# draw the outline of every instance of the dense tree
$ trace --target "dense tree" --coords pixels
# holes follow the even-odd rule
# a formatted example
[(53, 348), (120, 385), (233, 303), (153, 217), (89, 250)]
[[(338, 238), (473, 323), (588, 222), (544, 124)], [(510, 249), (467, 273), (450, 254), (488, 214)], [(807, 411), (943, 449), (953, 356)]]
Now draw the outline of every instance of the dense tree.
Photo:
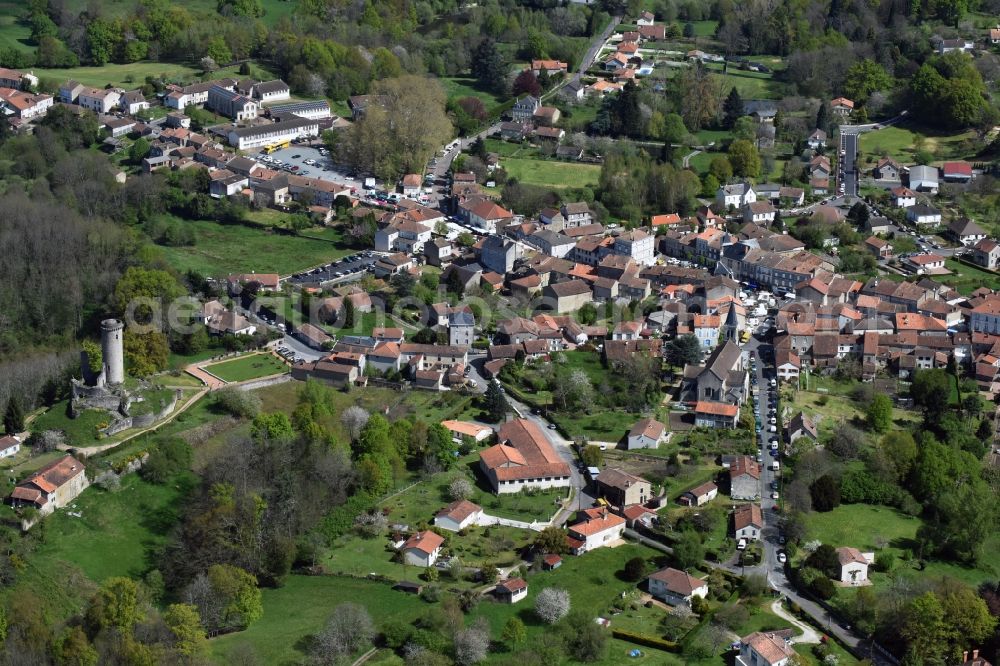
[(528, 95), (538, 97), (541, 93), (541, 87), (535, 74), (531, 69), (525, 69), (515, 77), (512, 87), (512, 92), (515, 96)]
[(504, 420), (509, 409), (509, 405), (499, 383), (496, 380), (489, 382), (484, 397), (484, 406), (487, 414), (491, 422), (498, 423)]
[(847, 70), (844, 85), (845, 94), (859, 104), (864, 104), (872, 93), (889, 89), (892, 84), (892, 79), (884, 67), (870, 59), (864, 59), (855, 63)]
[(701, 358), (701, 346), (696, 336), (689, 334), (676, 337), (667, 343), (666, 353), (668, 362), (673, 366), (680, 367), (691, 364), (697, 364)]
[(340, 604), (333, 609), (324, 627), (316, 635), (313, 650), (313, 657), (320, 663), (336, 664), (343, 658), (353, 654), (370, 645), (375, 633), (373, 621), (365, 608), (357, 603), (348, 602)]
[(950, 394), (952, 380), (943, 369), (936, 369), (918, 370), (914, 376), (910, 391), (915, 404), (922, 409), (927, 422), (935, 422), (947, 408)]
[(990, 108), (984, 96), (986, 92), (982, 77), (969, 56), (961, 51), (953, 51), (944, 55), (930, 57), (910, 79), (909, 90), (914, 105), (933, 105), (937, 111), (928, 121), (935, 125), (951, 128), (969, 127), (981, 123), (988, 118), (992, 120), (996, 112), (986, 115)]
[(876, 393), (873, 397), (866, 410), (866, 418), (868, 426), (874, 431), (878, 433), (884, 433), (888, 431), (892, 425), (892, 401), (887, 395), (880, 393)]
[(501, 638), (507, 645), (512, 650), (525, 642), (527, 638), (526, 628), (524, 623), (520, 618), (513, 616), (506, 621), (501, 634)]
[(743, 139), (739, 139), (732, 142), (729, 147), (728, 156), (729, 161), (732, 165), (733, 171), (735, 175), (747, 178), (756, 178), (760, 176), (761, 170), (761, 160), (760, 155), (756, 146), (753, 142)]
[(744, 103), (735, 85), (730, 91), (724, 102), (723, 109), (723, 126), (727, 128), (732, 128), (740, 118), (744, 117)]
[(201, 624), (201, 619), (195, 606), (188, 604), (171, 604), (164, 614), (164, 622), (170, 630), (175, 639), (175, 648), (179, 654), (188, 659), (195, 660), (203, 656), (207, 648), (207, 641), (205, 631)]
[(635, 557), (626, 562), (624, 569), (624, 576), (627, 581), (633, 582), (637, 582), (641, 580), (645, 577), (647, 570), (647, 564), (645, 559), (641, 557)]
[(840, 505), (840, 486), (836, 479), (828, 474), (820, 477), (810, 485), (810, 492), (813, 508), (817, 511), (823, 512), (830, 511)]
[(7, 404), (3, 419), (3, 425), (4, 433), (10, 435), (18, 434), (24, 430), (24, 417), (19, 398), (16, 396), (11, 396)]
[(496, 93), (504, 93), (507, 87), (508, 65), (493, 39), (485, 38), (479, 45), (474, 52), (471, 59), (473, 76), (475, 76), (483, 86)]
[(566, 530), (553, 526), (549, 526), (538, 533), (534, 540), (533, 545), (536, 551), (543, 554), (551, 553), (558, 554), (566, 552), (567, 548), (566, 543)]
[(700, 536), (693, 530), (685, 530), (675, 542), (674, 547), (673, 555), (678, 567), (685, 570), (696, 566), (704, 560), (705, 554), (705, 549)]
[(576, 611), (567, 619), (567, 635), (565, 641), (568, 653), (577, 661), (586, 663), (598, 661), (605, 656), (609, 632), (602, 626), (594, 622), (591, 614), (585, 611)]

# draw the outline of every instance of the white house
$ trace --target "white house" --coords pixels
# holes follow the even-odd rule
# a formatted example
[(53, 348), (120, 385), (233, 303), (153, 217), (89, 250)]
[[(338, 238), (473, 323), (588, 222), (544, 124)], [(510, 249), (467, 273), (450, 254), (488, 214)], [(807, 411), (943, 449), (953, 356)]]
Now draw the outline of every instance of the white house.
[(106, 114), (119, 105), (121, 95), (121, 91), (114, 89), (85, 88), (79, 93), (76, 104), (100, 114)]
[(700, 345), (703, 349), (713, 348), (717, 345), (719, 338), (719, 332), (721, 324), (721, 317), (718, 315), (694, 315), (692, 323), (693, 332), (699, 341)]
[(528, 591), (528, 584), (523, 578), (512, 578), (497, 584), (494, 590), (494, 593), (498, 601), (511, 604), (516, 603), (526, 598)]
[(678, 502), (690, 506), (703, 506), (717, 497), (718, 493), (718, 486), (713, 482), (706, 482), (681, 494), (678, 498)]
[(941, 211), (932, 206), (924, 204), (918, 204), (906, 208), (906, 219), (917, 226), (936, 226), (941, 224), (942, 220)]
[(651, 595), (662, 600), (671, 605), (689, 605), (694, 597), (706, 598), (708, 591), (708, 587), (705, 581), (694, 577), (683, 571), (668, 567), (651, 574), (648, 578), (648, 588)]
[(720, 186), (716, 193), (716, 208), (724, 210), (731, 206), (738, 209), (747, 204), (752, 203), (757, 201), (756, 193), (750, 183), (744, 182)]
[(735, 661), (736, 666), (785, 666), (796, 653), (785, 639), (772, 633), (756, 632), (740, 639), (740, 650)]
[(759, 504), (754, 503), (745, 505), (738, 506), (734, 512), (733, 516), (734, 522), (734, 534), (736, 539), (759, 540), (763, 529), (763, 515)]
[(1000, 299), (996, 298), (988, 298), (971, 310), (970, 323), (970, 331), (979, 333), (1000, 334)]
[(444, 539), (439, 535), (429, 530), (413, 534), (403, 545), (402, 550), (406, 564), (425, 567), (432, 566), (438, 559)]
[(760, 224), (768, 224), (774, 221), (777, 212), (773, 205), (767, 201), (754, 201), (744, 205), (742, 210), (744, 222), (750, 222)]
[(646, 418), (637, 422), (628, 433), (627, 442), (627, 449), (657, 448), (664, 436), (666, 429), (664, 424), (652, 418)]
[(610, 512), (605, 508), (593, 508), (577, 512), (577, 522), (567, 527), (568, 532), (567, 541), (571, 551), (575, 555), (580, 555), (593, 549), (609, 545), (621, 539), (626, 525), (626, 519)]
[(15, 436), (9, 435), (7, 436), (0, 437), (0, 458), (6, 458), (15, 455), (20, 451), (21, 443), (20, 439)]
[(636, 22), (636, 26), (651, 26), (655, 24), (655, 17), (653, 13), (648, 11), (643, 11), (640, 15)]
[(874, 553), (863, 553), (853, 547), (841, 547), (836, 549), (840, 567), (840, 582), (854, 586), (863, 585), (868, 582), (868, 566), (874, 562)]
[(436, 514), (433, 522), (435, 526), (451, 531), (456, 532), (476, 523), (483, 514), (482, 507), (467, 500), (459, 500), (449, 505)]
[(572, 469), (557, 453), (542, 430), (534, 422), (524, 419), (517, 419), (503, 424), (497, 433), (499, 443), (480, 452), (480, 469), (490, 482), (495, 492), (499, 494), (517, 492), (526, 488), (550, 488), (570, 486)]
[(655, 245), (653, 236), (638, 228), (615, 238), (613, 248), (614, 254), (630, 257), (637, 263), (643, 266), (652, 266), (655, 262)]
[(909, 188), (905, 187), (892, 188), (891, 193), (894, 205), (898, 208), (907, 208), (915, 205), (917, 201), (915, 192)]

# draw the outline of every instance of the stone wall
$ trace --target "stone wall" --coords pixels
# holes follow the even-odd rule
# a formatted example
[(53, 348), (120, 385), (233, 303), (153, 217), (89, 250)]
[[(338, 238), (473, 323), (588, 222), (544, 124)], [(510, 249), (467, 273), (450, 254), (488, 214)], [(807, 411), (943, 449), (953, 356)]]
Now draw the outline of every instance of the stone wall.
[(110, 436), (122, 431), (134, 428), (146, 428), (167, 417), (173, 412), (182, 393), (178, 389), (169, 403), (163, 407), (160, 411), (136, 416), (122, 417), (100, 431), (101, 436)]

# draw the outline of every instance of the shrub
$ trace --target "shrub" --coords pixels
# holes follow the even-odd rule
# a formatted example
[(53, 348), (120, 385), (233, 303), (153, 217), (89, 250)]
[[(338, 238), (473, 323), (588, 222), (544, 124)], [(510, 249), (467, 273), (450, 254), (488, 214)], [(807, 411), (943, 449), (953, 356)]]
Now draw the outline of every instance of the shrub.
[(612, 629), (612, 637), (621, 640), (644, 646), (671, 652), (678, 652), (678, 644), (674, 642), (645, 634), (617, 629)]

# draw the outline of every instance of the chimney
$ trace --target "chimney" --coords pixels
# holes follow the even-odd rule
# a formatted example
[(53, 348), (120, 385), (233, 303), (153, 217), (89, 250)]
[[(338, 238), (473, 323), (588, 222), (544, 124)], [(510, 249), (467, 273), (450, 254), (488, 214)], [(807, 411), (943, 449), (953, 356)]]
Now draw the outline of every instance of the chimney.
[(973, 652), (973, 659), (974, 661), (978, 659), (979, 657), (979, 649), (974, 649)]
[(968, 651), (963, 651), (963, 655), (962, 660), (963, 664), (967, 662), (968, 660)]

